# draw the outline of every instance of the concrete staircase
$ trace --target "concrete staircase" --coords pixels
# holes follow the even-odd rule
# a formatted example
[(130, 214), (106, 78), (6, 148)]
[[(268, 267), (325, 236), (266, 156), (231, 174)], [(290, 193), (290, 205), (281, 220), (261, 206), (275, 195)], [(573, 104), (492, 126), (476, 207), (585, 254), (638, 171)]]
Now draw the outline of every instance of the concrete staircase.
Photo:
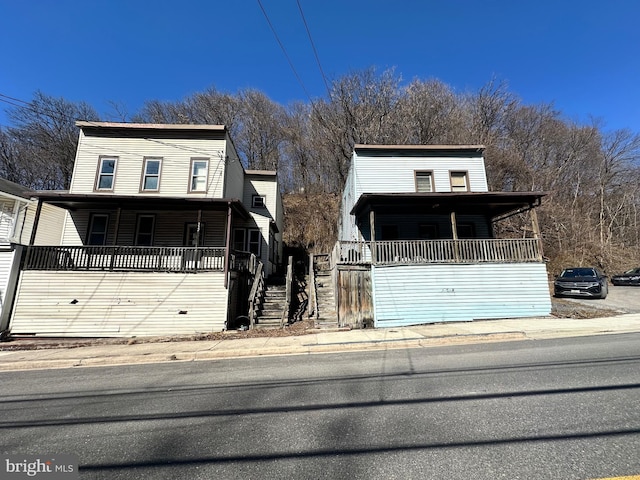
[(281, 328), (281, 320), (286, 304), (286, 289), (284, 285), (267, 285), (261, 307), (258, 313), (256, 322), (254, 328), (259, 329), (277, 329)]
[(315, 327), (322, 329), (334, 329), (339, 327), (338, 317), (336, 308), (334, 291), (333, 278), (328, 259), (328, 255), (318, 255), (314, 257), (314, 265), (316, 286), (317, 304), (317, 317), (315, 321)]

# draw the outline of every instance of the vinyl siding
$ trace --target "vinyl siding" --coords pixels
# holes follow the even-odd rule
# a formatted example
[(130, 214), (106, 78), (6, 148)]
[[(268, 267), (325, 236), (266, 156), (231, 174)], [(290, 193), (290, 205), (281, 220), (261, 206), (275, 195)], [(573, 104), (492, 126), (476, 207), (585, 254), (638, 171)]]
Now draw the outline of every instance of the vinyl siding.
[(227, 146), (225, 176), (224, 198), (241, 199), (243, 196), (243, 192), (245, 187), (244, 180), (244, 169), (237, 153), (230, 140), (228, 140)]
[[(38, 224), (36, 237), (34, 245), (59, 245), (61, 241), (62, 237), (63, 226), (66, 218), (66, 210), (49, 204), (43, 203)], [(20, 232), (16, 232), (17, 242), (27, 245), (29, 243), (34, 223), (37, 206), (37, 202), (35, 201), (30, 203), (26, 211), (24, 226)]]
[(15, 255), (15, 251), (11, 248), (5, 247), (1, 247), (0, 250), (0, 310), (4, 307), (7, 289), (8, 282), (11, 270)]
[(488, 191), (483, 157), (419, 157), (415, 156), (407, 157), (392, 156), (386, 157), (370, 157), (354, 155), (352, 168), (356, 168), (354, 178), (354, 198), (358, 198), (362, 193), (416, 193), (414, 172), (418, 170), (423, 171), (432, 171), (434, 176), (435, 192), (451, 192), (450, 171), (467, 171), (470, 191), (475, 192), (484, 192)]
[[(197, 223), (197, 212), (186, 211), (164, 211), (160, 212), (146, 211), (121, 211), (117, 245), (134, 245), (137, 216), (141, 214), (155, 214), (155, 221), (154, 246), (183, 246), (184, 238), (186, 223)], [(107, 245), (114, 245), (114, 235), (116, 227), (116, 211), (110, 210), (81, 210), (74, 212), (70, 212), (66, 223), (64, 232), (63, 245), (83, 245), (86, 238), (91, 213), (105, 213), (109, 215), (109, 222), (107, 240)], [(204, 223), (205, 233), (204, 246), (221, 247), (225, 245), (226, 214), (222, 212), (208, 212), (204, 211), (200, 220)]]
[[(128, 195), (191, 196), (198, 197), (222, 198), (224, 193), (225, 149), (226, 141), (222, 138), (218, 140), (206, 139), (181, 139), (177, 138), (165, 139), (98, 136), (88, 136), (81, 130), (70, 192), (78, 194), (94, 193), (94, 189), (100, 156), (113, 156), (118, 157), (114, 182), (114, 189), (105, 194)], [(159, 192), (139, 193), (145, 157), (160, 157), (162, 160)], [(209, 167), (206, 193), (189, 193), (191, 158), (209, 158)]]
[(521, 264), (445, 265), (372, 267), (372, 277), (375, 327), (390, 327), (452, 321), (468, 321), (479, 319), (532, 317), (549, 315), (552, 308), (545, 264)]
[(227, 314), (227, 291), (224, 287), (224, 274), (220, 272), (189, 274), (122, 272), (85, 272), (80, 275), (76, 272), (58, 272), (24, 271), (18, 287), (17, 300), (10, 326), (13, 334), (34, 333), (40, 335), (71, 336), (126, 336), (190, 334), (201, 332), (221, 331), (224, 327)]

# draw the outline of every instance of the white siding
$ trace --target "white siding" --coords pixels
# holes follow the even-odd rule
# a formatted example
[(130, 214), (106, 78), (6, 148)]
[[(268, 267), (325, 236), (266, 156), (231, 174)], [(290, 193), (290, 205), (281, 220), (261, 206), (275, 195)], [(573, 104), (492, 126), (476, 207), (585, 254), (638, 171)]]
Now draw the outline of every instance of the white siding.
[(39, 335), (72, 336), (118, 336), (190, 334), (201, 332), (221, 331), (224, 327), (227, 314), (227, 291), (223, 286), (224, 274), (220, 272), (191, 274), (123, 272), (57, 272), (23, 271), (19, 285), (16, 304), (10, 326), (12, 334), (35, 333)]
[(4, 306), (9, 277), (14, 259), (15, 255), (15, 251), (10, 248), (0, 248), (0, 311)]
[(375, 327), (390, 327), (451, 321), (468, 321), (480, 319), (530, 317), (549, 315), (552, 308), (545, 264), (526, 263), (520, 264), (434, 265), (423, 266), (419, 265), (380, 267), (372, 266), (372, 280)]
[(338, 239), (342, 241), (358, 241), (358, 230), (355, 224), (355, 218), (349, 213), (355, 204), (355, 185), (354, 181), (356, 174), (357, 162), (356, 157), (354, 154), (345, 184), (340, 205)]
[[(253, 223), (260, 229), (263, 240), (263, 247), (261, 251), (261, 260), (265, 266), (267, 276), (271, 275), (273, 270), (273, 266), (269, 260), (269, 250), (274, 247), (269, 244), (270, 221), (275, 221), (279, 231), (275, 238), (278, 242), (279, 258), (281, 258), (282, 250), (282, 233), (283, 227), (282, 202), (278, 187), (277, 177), (271, 175), (247, 174), (245, 178), (245, 186), (244, 190), (243, 203), (251, 213)], [(252, 207), (253, 195), (260, 195), (264, 197), (265, 201), (265, 208), (256, 208)], [(251, 221), (243, 225), (247, 227), (252, 227)]]
[(475, 192), (488, 192), (483, 156), (453, 157), (383, 156), (369, 157), (355, 154), (353, 159), (356, 169), (354, 178), (355, 186), (355, 199), (364, 193), (415, 193), (416, 189), (414, 173), (416, 170), (433, 171), (435, 188), (436, 192), (451, 192), (450, 177), (450, 171), (467, 171), (470, 191)]
[[(66, 216), (66, 210), (49, 204), (43, 203), (41, 210), (36, 237), (34, 245), (60, 245), (62, 237), (62, 231)], [(27, 208), (23, 227), (20, 232), (16, 232), (17, 243), (28, 244), (31, 236), (37, 208), (37, 201), (32, 201)]]
[(226, 162), (225, 177), (224, 198), (236, 199), (240, 199), (243, 197), (244, 183), (244, 169), (240, 159), (231, 141), (228, 139), (227, 144)]
[[(118, 157), (113, 191), (105, 192), (120, 195), (136, 195), (185, 196), (217, 198), (223, 198), (226, 140), (163, 138), (136, 138), (124, 137), (90, 136), (81, 131), (70, 193), (94, 193), (94, 189), (100, 156), (113, 156)], [(159, 192), (139, 193), (145, 157), (161, 157), (162, 161)], [(207, 193), (188, 193), (190, 174), (191, 158), (209, 158), (209, 165)]]

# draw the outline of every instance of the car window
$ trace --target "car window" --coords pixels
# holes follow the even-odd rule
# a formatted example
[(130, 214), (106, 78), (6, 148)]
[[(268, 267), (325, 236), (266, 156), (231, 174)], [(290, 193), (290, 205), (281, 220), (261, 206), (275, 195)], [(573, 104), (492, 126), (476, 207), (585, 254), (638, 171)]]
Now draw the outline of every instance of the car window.
[(573, 269), (567, 269), (562, 272), (561, 277), (565, 278), (584, 277), (595, 277), (597, 276), (595, 272), (592, 268), (577, 268)]

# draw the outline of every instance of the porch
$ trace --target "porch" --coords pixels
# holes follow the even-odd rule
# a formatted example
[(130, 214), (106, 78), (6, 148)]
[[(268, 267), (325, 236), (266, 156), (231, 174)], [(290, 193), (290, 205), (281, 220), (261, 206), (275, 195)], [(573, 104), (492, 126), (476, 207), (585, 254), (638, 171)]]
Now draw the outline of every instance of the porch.
[(357, 242), (341, 241), (336, 244), (332, 256), (333, 264), (352, 265), (397, 265), (420, 264), (464, 264), (487, 263), (520, 263), (543, 262), (539, 238), (522, 238), (520, 239), (455, 239), (421, 240), (367, 241)]
[(255, 272), (256, 257), (248, 252), (229, 251), (224, 247), (160, 247), (126, 246), (30, 246), (26, 248), (23, 270), (57, 271), (105, 271), (128, 272), (161, 272), (188, 273), (224, 271)]

